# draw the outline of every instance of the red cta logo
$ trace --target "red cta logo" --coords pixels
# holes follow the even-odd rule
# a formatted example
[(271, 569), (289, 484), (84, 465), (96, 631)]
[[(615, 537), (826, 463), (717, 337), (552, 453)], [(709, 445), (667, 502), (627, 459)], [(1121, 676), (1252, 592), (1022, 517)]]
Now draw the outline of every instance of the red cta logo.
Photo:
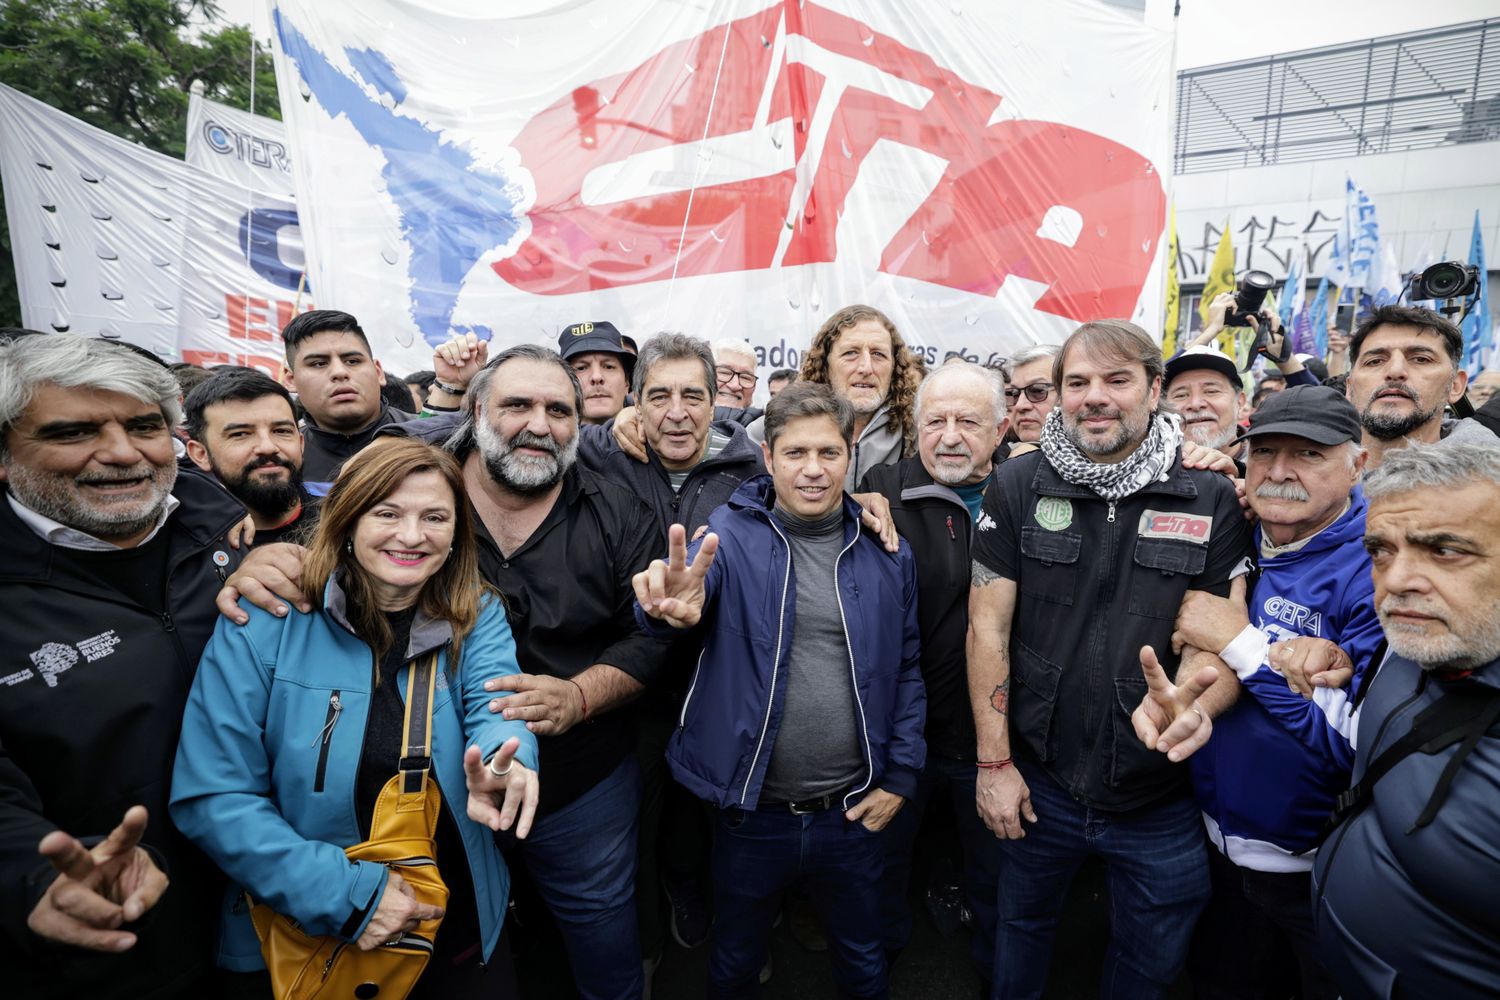
[(1124, 145), (1065, 125), (996, 115), (1003, 97), (959, 78), (927, 55), (812, 2), (786, 1), (665, 48), (637, 68), (575, 90), (534, 116), (513, 142), (536, 181), (531, 234), (515, 254), (493, 267), (511, 285), (536, 294), (568, 294), (689, 276), (836, 261), (841, 217), (849, 210), (883, 214), (863, 207), (871, 195), (889, 205), (892, 185), (875, 174), (848, 200), (867, 159), (877, 171), (896, 169), (911, 188), (909, 217), (877, 248), (850, 246), (853, 231), (880, 229), (876, 218), (845, 230), (843, 252), (889, 273), (992, 297), (1009, 274), (1048, 286), (1035, 308), (1077, 321), (1131, 314), (1149, 270), (1166, 213), (1163, 189), (1148, 160)]

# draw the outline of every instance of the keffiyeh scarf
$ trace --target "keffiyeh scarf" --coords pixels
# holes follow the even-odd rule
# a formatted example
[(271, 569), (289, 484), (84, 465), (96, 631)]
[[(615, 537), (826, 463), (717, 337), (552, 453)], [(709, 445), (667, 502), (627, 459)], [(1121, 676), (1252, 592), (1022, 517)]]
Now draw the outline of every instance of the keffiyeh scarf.
[(1095, 463), (1082, 453), (1064, 431), (1061, 407), (1053, 409), (1044, 423), (1040, 443), (1043, 455), (1065, 481), (1090, 488), (1106, 500), (1116, 501), (1130, 495), (1153, 481), (1166, 481), (1184, 441), (1180, 420), (1175, 414), (1159, 413), (1153, 416), (1146, 437), (1136, 450), (1120, 462), (1112, 464)]

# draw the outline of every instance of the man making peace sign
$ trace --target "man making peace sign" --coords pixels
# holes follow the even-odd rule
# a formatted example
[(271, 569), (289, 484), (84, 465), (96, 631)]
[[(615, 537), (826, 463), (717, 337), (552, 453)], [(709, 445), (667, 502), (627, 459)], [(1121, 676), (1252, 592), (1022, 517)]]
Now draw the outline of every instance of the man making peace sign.
[(669, 558), (634, 576), (638, 620), (649, 630), (701, 629), (704, 649), (667, 756), (674, 777), (690, 791), (718, 807), (712, 865), (717, 916), (710, 960), (710, 993), (716, 997), (752, 993), (768, 952), (773, 919), (784, 887), (801, 880), (821, 913), (840, 996), (877, 997), (888, 991), (877, 891), (884, 858), (878, 834), (914, 791), (925, 757), (915, 573), (909, 546), (887, 553), (876, 536), (861, 532), (859, 507), (843, 493), (854, 420), (850, 405), (824, 385), (796, 382), (773, 399), (766, 413), (765, 458), (772, 475), (750, 479), (708, 521), (709, 532), (689, 551), (682, 526), (671, 527)]

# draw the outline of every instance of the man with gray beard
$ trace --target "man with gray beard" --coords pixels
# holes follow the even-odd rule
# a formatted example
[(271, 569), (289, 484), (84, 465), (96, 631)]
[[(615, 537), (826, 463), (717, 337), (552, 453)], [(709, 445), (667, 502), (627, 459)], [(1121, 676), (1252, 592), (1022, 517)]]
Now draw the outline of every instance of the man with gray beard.
[[(650, 508), (638, 497), (576, 465), (583, 395), (577, 375), (556, 352), (532, 344), (507, 349), (481, 368), (483, 351), (457, 351), (453, 383), (467, 387), (462, 422), (416, 421), (387, 430), (431, 439), (449, 436), (445, 446), (461, 461), (478, 537), (481, 576), (504, 594), (522, 672), (488, 682), (496, 697), (490, 709), (524, 721), (538, 736), (544, 780), (535, 823), (528, 839), (504, 847), (518, 852), (557, 921), (579, 993), (586, 998), (640, 997), (643, 985), (634, 899), (640, 784), (631, 718), (616, 709), (638, 695), (660, 670), (669, 643), (644, 634), (635, 624), (633, 577), (666, 548), (663, 532)], [(253, 599), (287, 570), (262, 572), (266, 559), (258, 553), (230, 583)]]
[(1163, 394), (1164, 406), (1182, 417), (1184, 438), (1203, 446), (1228, 454), (1241, 450), (1229, 447), (1240, 432), (1239, 419), (1245, 400), (1243, 379), (1233, 359), (1210, 346), (1195, 346), (1187, 349), (1166, 363)]
[(200, 654), (217, 620), (209, 596), (239, 556), (225, 536), (245, 514), (215, 482), (194, 473), (178, 474), (171, 429), (182, 420), (178, 385), (163, 362), (118, 344), (59, 334), (19, 338), (0, 347), (0, 540), (0, 825), (0, 955), (8, 995), (31, 998), (187, 998), (218, 994), (212, 975), (213, 932), (223, 879), (169, 823), (167, 795), (182, 713)]
[(1370, 504), (1364, 542), (1372, 562), (1375, 602), (1392, 653), (1362, 691), (1353, 787), (1339, 799), (1339, 824), (1320, 849), (1313, 875), (1317, 943), (1345, 998), (1404, 996), (1475, 998), (1500, 995), (1500, 926), (1494, 902), (1500, 895), (1500, 798), (1500, 615), (1500, 443), (1449, 439), (1438, 444), (1390, 452), (1363, 485)]

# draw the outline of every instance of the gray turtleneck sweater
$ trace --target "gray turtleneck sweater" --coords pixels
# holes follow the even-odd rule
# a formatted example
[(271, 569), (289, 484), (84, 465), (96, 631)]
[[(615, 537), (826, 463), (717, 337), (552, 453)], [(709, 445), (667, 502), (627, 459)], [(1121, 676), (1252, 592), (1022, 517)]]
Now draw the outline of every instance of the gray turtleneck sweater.
[(777, 504), (774, 512), (789, 542), (796, 587), (795, 614), (790, 647), (782, 668), (788, 672), (782, 716), (759, 801), (773, 803), (805, 800), (844, 790), (857, 782), (864, 770), (850, 657), (838, 601), (835, 562), (844, 544), (842, 507), (820, 521), (806, 521)]

